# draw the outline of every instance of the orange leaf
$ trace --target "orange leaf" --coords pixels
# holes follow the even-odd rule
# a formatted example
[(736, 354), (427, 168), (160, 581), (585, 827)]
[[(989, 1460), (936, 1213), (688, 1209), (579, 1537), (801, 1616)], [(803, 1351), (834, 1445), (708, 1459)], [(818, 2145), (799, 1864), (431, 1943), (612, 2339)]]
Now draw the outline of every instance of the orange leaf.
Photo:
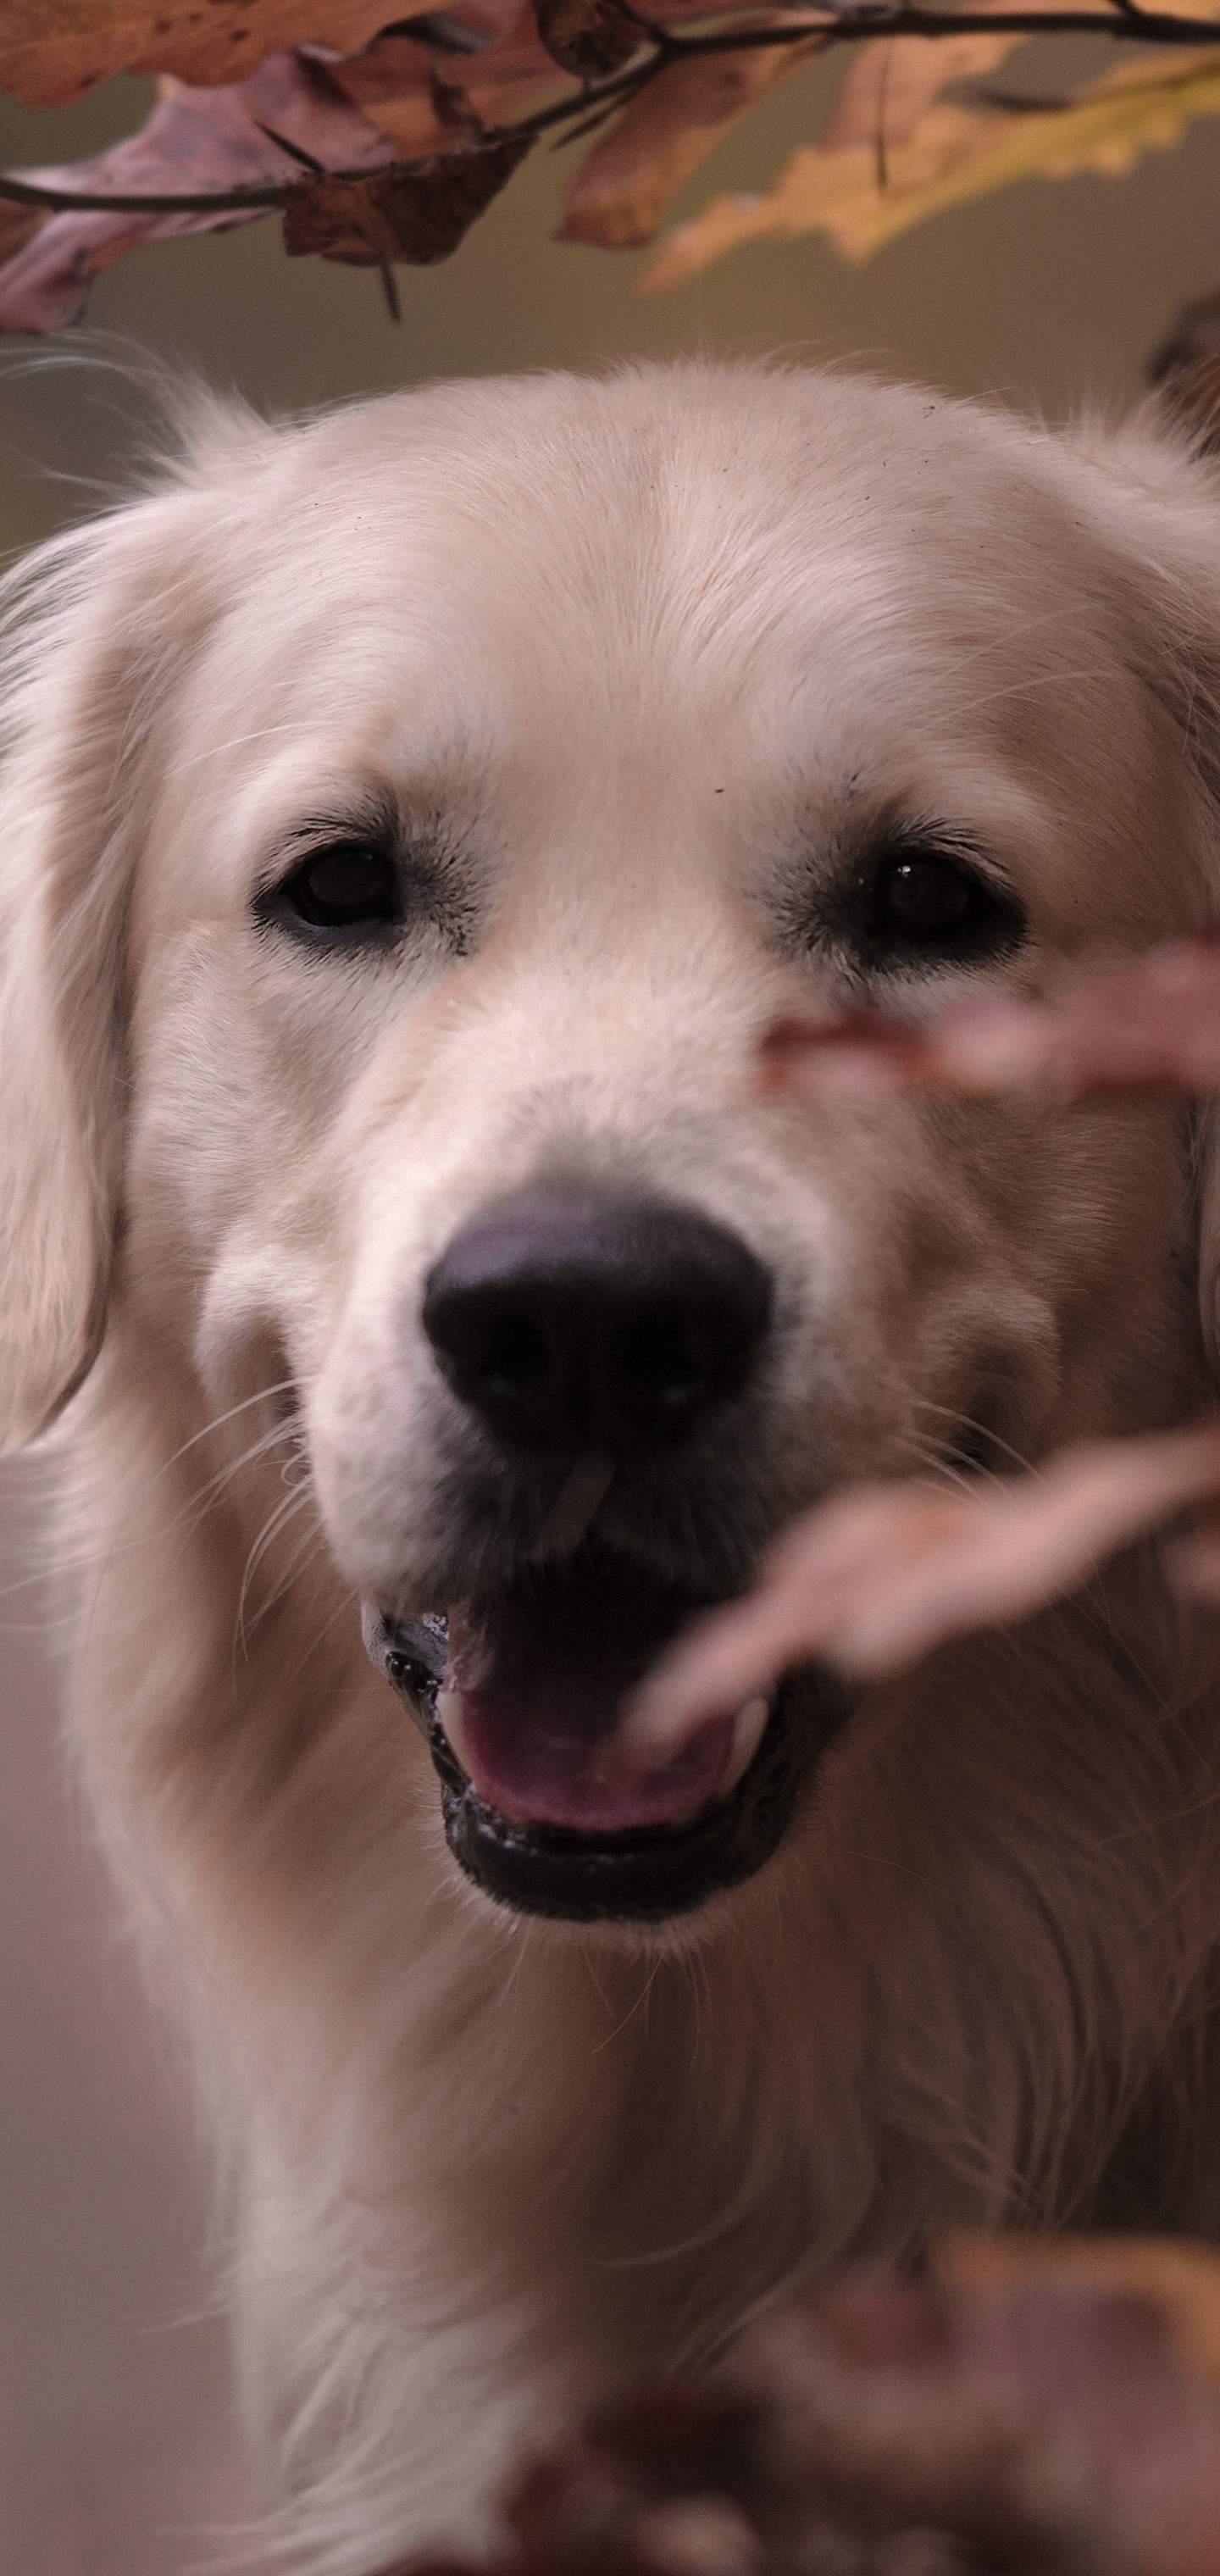
[(316, 40), (346, 53), (371, 40), (385, 20), (384, 0), (210, 0), (206, 9), (191, 0), (55, 0), (7, 0), (0, 37), (0, 86), (30, 105), (68, 104), (117, 71), (171, 72), (198, 84), (231, 83), (251, 75), (268, 55), (298, 43)]
[[(799, 72), (822, 47), (823, 37), (814, 33), (803, 43), (698, 57), (671, 64), (634, 97), (606, 137), (594, 146), (568, 190), (566, 217), (557, 239), (631, 248), (652, 239), (664, 208), (706, 156), (766, 95)], [(773, 23), (793, 24), (791, 15)]]

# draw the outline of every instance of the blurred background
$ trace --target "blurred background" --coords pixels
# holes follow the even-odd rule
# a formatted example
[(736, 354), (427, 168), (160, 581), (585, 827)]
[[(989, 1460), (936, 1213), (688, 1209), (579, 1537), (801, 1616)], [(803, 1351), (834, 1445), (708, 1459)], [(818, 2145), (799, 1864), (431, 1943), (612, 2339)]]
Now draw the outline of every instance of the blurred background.
[[(1117, 407), (1139, 393), (1146, 356), (1184, 299), (1220, 287), (1220, 120), (1120, 181), (1033, 182), (927, 225), (856, 269), (816, 239), (748, 247), (672, 298), (638, 293), (643, 256), (552, 244), (567, 157), (538, 153), (447, 265), (398, 272), (403, 324), (388, 322), (376, 274), (282, 257), (278, 222), (130, 254), (94, 287), (89, 332), (66, 343), (81, 363), (45, 365), (45, 344), (15, 342), (0, 351), (0, 549), (15, 551), (107, 498), (148, 433), (147, 400), (121, 366), (123, 342), (277, 412), (442, 374), (601, 363), (635, 354), (764, 352), (851, 362), (1062, 415), (1086, 400)], [(19, 1464), (0, 1483), (0, 2567), (13, 2576), (162, 2576), (232, 2565), (255, 2494), (227, 2400), (222, 2326), (209, 2307), (206, 2181), (186, 2102), (126, 1951), (58, 1741), (54, 1639), (26, 1577), (39, 1501)], [(816, 136), (837, 69), (818, 63), (742, 126), (690, 182), (670, 220), (681, 220), (723, 189), (761, 189), (795, 144)], [(0, 167), (65, 160), (94, 151), (142, 121), (147, 85), (120, 79), (67, 114), (0, 107)], [(1055, 88), (1109, 64), (1114, 54), (1038, 45), (1021, 60), (1024, 85)]]

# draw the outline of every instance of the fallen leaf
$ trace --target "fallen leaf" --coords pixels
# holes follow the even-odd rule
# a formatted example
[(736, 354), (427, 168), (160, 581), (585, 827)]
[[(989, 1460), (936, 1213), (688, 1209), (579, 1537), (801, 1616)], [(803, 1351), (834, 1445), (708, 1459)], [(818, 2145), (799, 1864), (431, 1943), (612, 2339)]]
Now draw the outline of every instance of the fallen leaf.
[(1057, 1105), (1088, 1098), (1155, 1092), (1206, 1092), (1220, 1087), (1220, 936), (1206, 933), (1157, 948), (1138, 959), (1070, 977), (1057, 995), (1036, 1002), (1002, 994), (959, 1003), (926, 1021), (856, 1011), (820, 1022), (793, 1018), (777, 1023), (762, 1041), (760, 1076), (763, 1091), (818, 1100), (868, 1098), (908, 1088), (984, 1094), (1020, 1090)]
[(983, 114), (944, 105), (932, 106), (905, 142), (886, 155), (885, 186), (879, 184), (876, 149), (862, 142), (848, 149), (808, 146), (795, 153), (767, 196), (724, 196), (672, 235), (642, 282), (650, 292), (677, 287), (742, 241), (823, 231), (844, 256), (859, 261), (936, 213), (1032, 176), (1059, 178), (1087, 171), (1122, 176), (1149, 150), (1173, 146), (1193, 120), (1220, 112), (1220, 51), (1186, 57), (1177, 54), (1113, 74), (1060, 110)]
[(699, 1619), (660, 1661), (625, 1710), (619, 1739), (624, 1763), (652, 1763), (675, 1752), (711, 1720), (732, 1714), (757, 1693), (769, 1694), (787, 1669), (821, 1660), (856, 1682), (891, 1677), (951, 1638), (1023, 1620), (1076, 1589), (1105, 1559), (1198, 1502), (1220, 1495), (1220, 1419), (1208, 1418), (1183, 1430), (1094, 1443), (1058, 1452), (1037, 1474), (965, 1489), (918, 1479), (855, 1487), (795, 1520), (767, 1555), (751, 1593)]
[(664, 208), (708, 153), (768, 94), (801, 71), (822, 48), (823, 38), (815, 33), (800, 44), (695, 57), (664, 68), (629, 104), (604, 138), (595, 145), (568, 188), (565, 219), (556, 238), (619, 248), (637, 246), (651, 239)]
[(470, 227), (506, 183), (531, 148), (532, 137), (491, 138), (436, 155), (413, 169), (393, 168), (366, 178), (309, 177), (293, 187), (284, 204), (284, 244), (289, 256), (312, 254), (351, 265), (433, 264), (453, 254)]
[[(89, 161), (17, 173), (34, 184), (84, 193), (128, 196), (226, 189), (268, 181), (277, 185), (299, 175), (299, 163), (263, 130), (270, 127), (311, 158), (349, 168), (376, 168), (390, 161), (391, 147), (385, 137), (333, 86), (326, 68), (292, 53), (272, 57), (249, 82), (202, 91), (168, 81), (143, 129)], [(22, 208), (27, 230), (0, 267), (0, 330), (51, 331), (80, 317), (91, 279), (132, 246), (255, 220), (261, 211), (62, 213), (41, 217)]]
[(536, 0), (537, 27), (546, 49), (561, 68), (585, 81), (615, 72), (638, 50), (645, 38), (639, 18), (619, 5), (619, 0)]

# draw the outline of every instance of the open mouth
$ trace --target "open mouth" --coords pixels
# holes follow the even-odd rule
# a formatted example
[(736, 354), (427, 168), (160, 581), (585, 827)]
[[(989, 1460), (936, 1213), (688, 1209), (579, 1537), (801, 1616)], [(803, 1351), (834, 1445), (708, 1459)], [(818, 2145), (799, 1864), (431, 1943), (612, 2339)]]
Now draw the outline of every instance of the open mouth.
[(691, 1594), (652, 1581), (641, 1571), (584, 1551), (566, 1567), (529, 1574), (487, 1603), (457, 1602), (445, 1613), (398, 1620), (367, 1604), (364, 1616), (365, 1645), (425, 1734), (439, 1776), (446, 1837), (460, 1867), (490, 1895), (519, 1911), (577, 1920), (659, 1920), (685, 1911), (754, 1874), (774, 1852), (789, 1821), (803, 1777), (850, 1712), (844, 1695), (823, 1676), (801, 1676), (707, 1729), (677, 1757), (651, 1772), (624, 1769), (613, 1742), (622, 1703), (671, 1637), (702, 1606)]

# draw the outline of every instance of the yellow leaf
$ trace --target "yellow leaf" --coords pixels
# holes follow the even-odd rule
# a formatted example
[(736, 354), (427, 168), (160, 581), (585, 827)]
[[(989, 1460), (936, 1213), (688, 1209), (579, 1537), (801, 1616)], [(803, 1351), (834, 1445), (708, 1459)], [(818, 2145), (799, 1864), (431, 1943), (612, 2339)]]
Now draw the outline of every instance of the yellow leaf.
[(651, 291), (678, 286), (738, 243), (763, 236), (825, 232), (845, 257), (860, 260), (936, 213), (1031, 176), (1064, 177), (1088, 170), (1122, 176), (1150, 149), (1173, 147), (1194, 119), (1220, 112), (1220, 49), (1198, 54), (1174, 53), (1151, 68), (1144, 62), (1109, 76), (1061, 110), (982, 114), (940, 105), (928, 110), (906, 142), (888, 154), (884, 186), (879, 185), (876, 148), (861, 143), (839, 150), (817, 145), (798, 150), (765, 197), (723, 197), (672, 236), (642, 282)]

